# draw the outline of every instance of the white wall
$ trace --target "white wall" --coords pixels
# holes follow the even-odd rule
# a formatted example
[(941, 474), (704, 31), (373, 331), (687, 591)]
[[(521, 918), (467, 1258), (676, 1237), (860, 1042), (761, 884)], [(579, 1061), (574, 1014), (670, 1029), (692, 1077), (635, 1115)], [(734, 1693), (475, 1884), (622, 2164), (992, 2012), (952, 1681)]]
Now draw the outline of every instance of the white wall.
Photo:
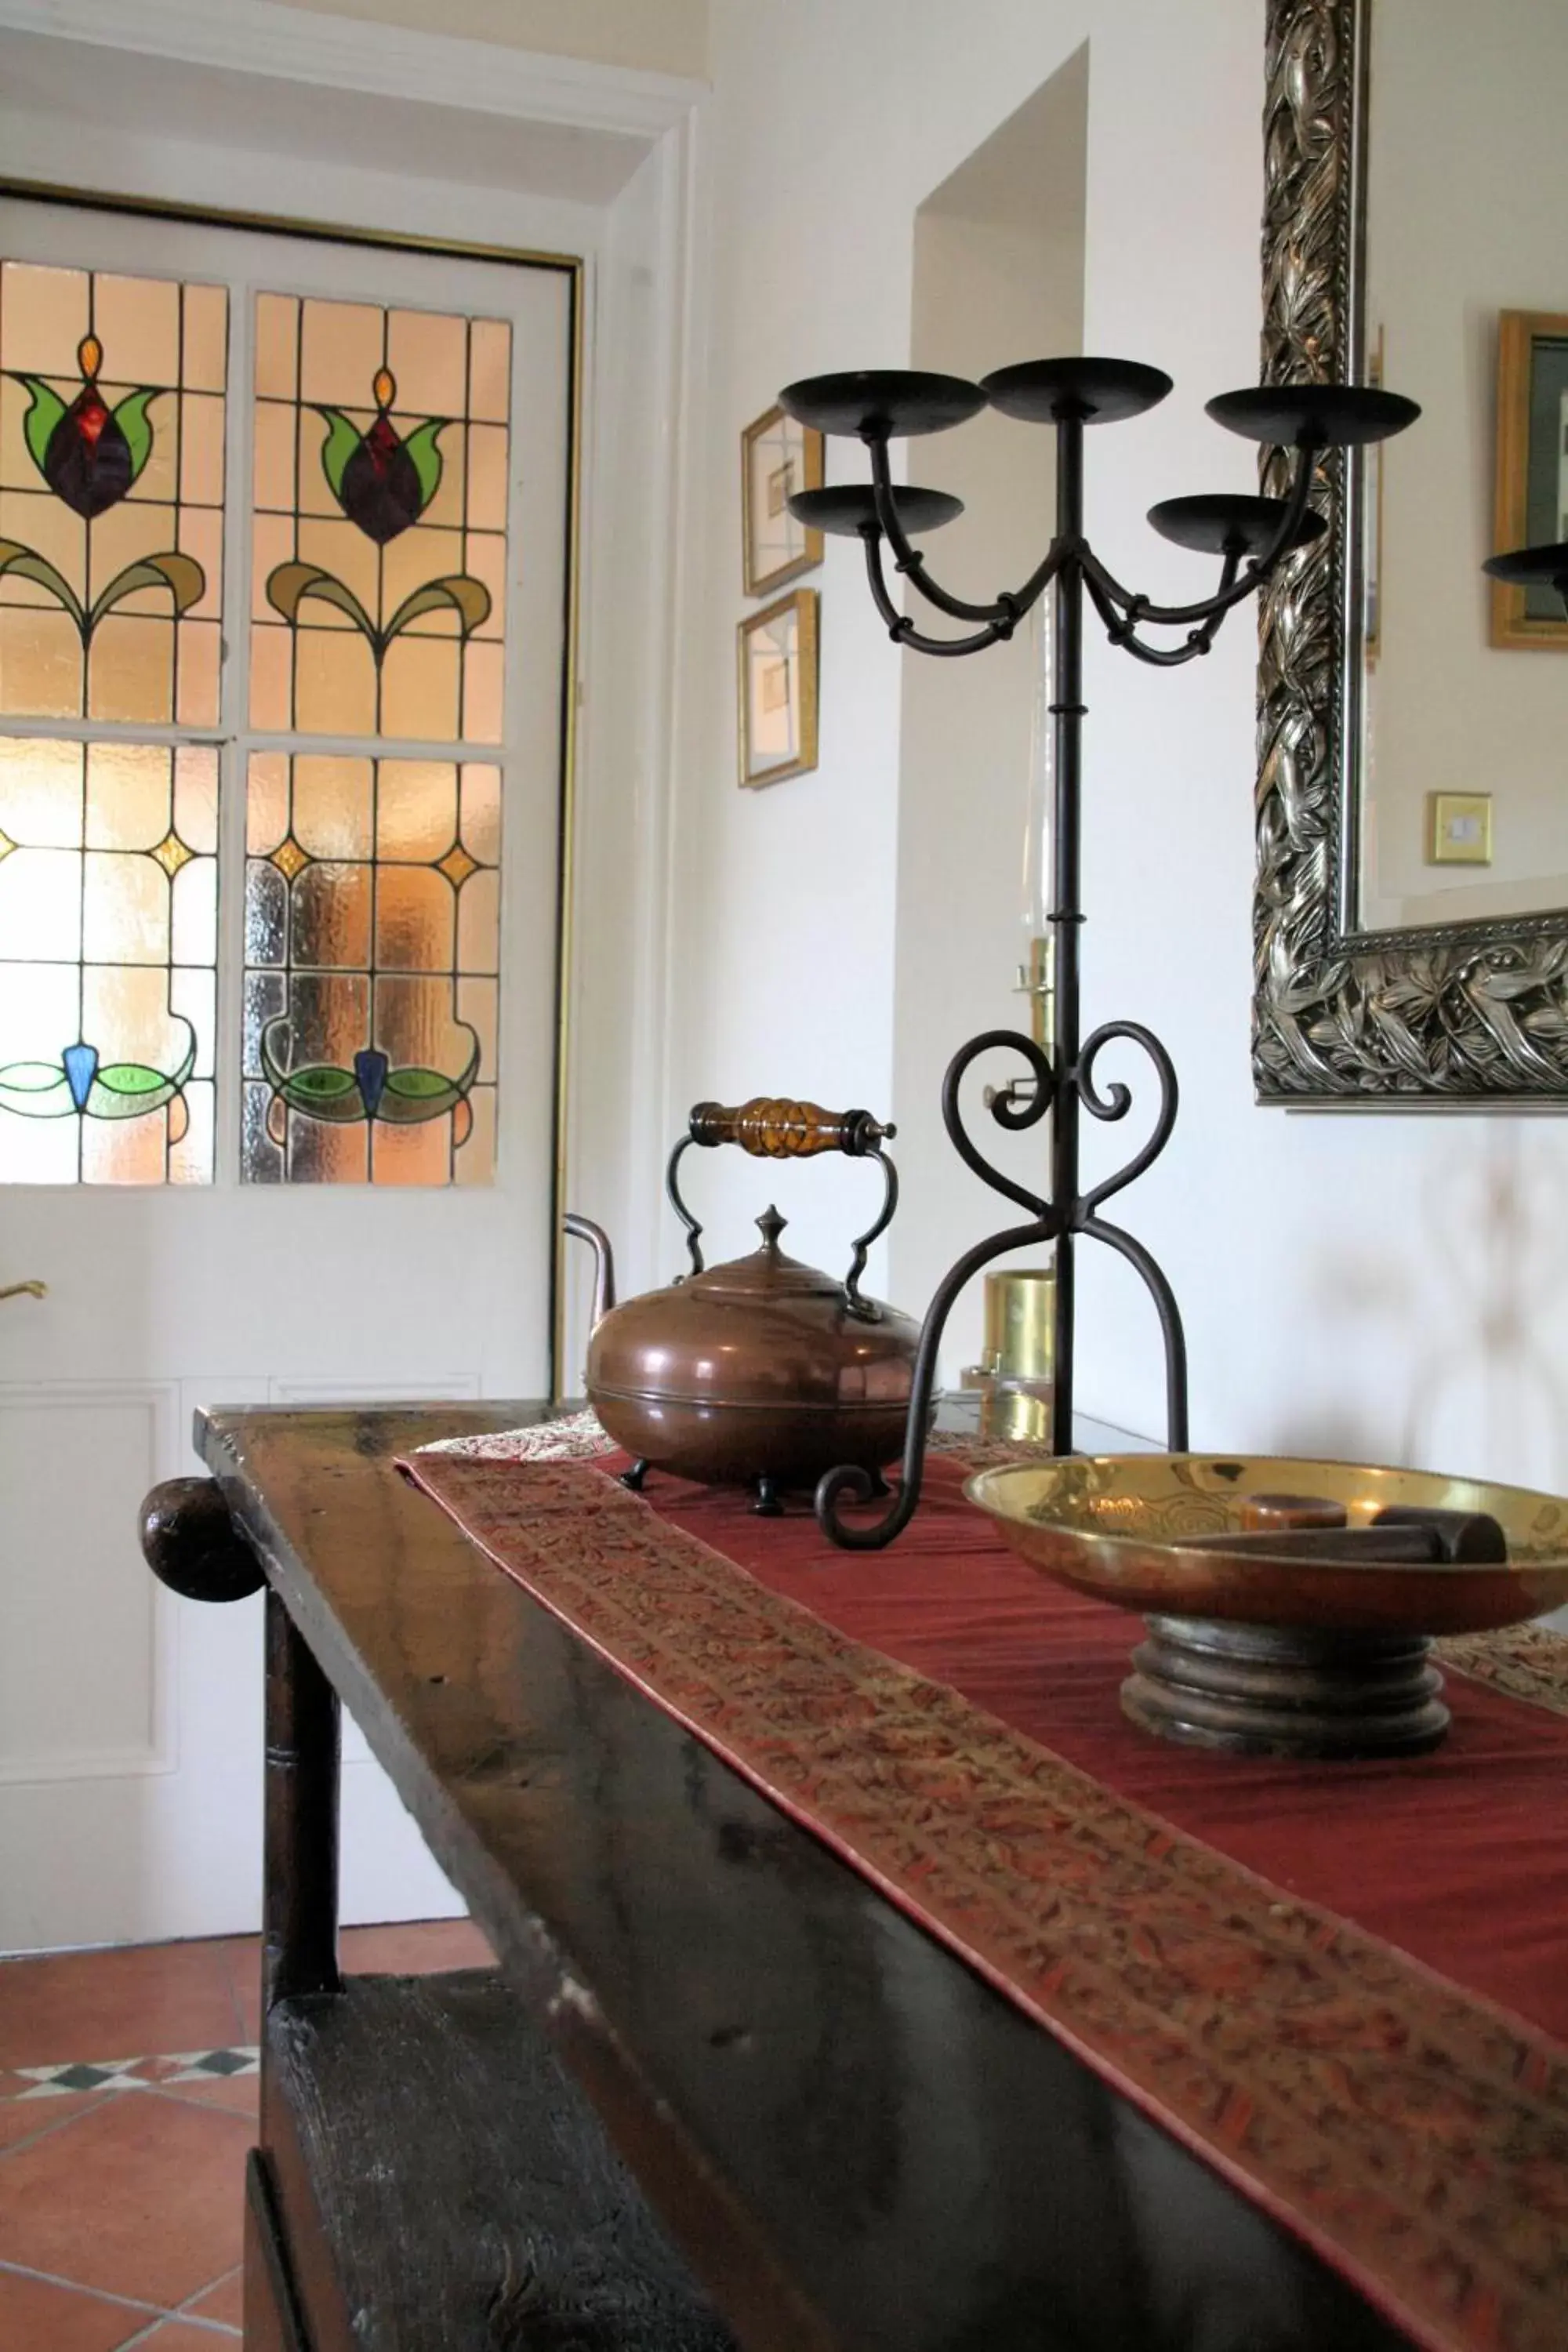
[[(1195, 593), (1204, 567), (1150, 537), (1142, 516), (1162, 495), (1252, 486), (1252, 452), (1204, 420), (1207, 394), (1257, 378), (1262, 0), (715, 0), (708, 213), (719, 230), (705, 397), (691, 440), (707, 498), (690, 508), (672, 919), (678, 958), (669, 1119), (700, 1097), (777, 1087), (883, 1108), (894, 1079), (900, 665), (872, 615), (852, 550), (831, 549), (823, 572), (822, 762), (816, 773), (752, 795), (733, 786), (732, 628), (740, 614), (736, 436), (785, 380), (823, 368), (908, 362), (912, 216), (920, 202), (1087, 37), (1089, 42), (1085, 346), (1164, 365), (1177, 381), (1173, 399), (1142, 421), (1089, 435), (1090, 526), (1113, 569), (1159, 593)], [(1253, 1107), (1248, 1065), (1254, 635), (1244, 614), (1205, 662), (1163, 676), (1092, 646), (1086, 843), (1086, 1019), (1144, 1018), (1163, 1034), (1183, 1077), (1184, 1111), (1166, 1157), (1120, 1206), (1172, 1273), (1188, 1320), (1197, 1444), (1326, 1450), (1556, 1482), (1568, 1478), (1562, 1198), (1568, 1132), (1553, 1118), (1290, 1116)], [(1162, 1394), (1152, 1315), (1131, 1275), (1082, 1253), (1080, 1403), (1087, 1412), (1158, 1433)], [(784, 1171), (805, 1254), (826, 1261), (859, 1199), (853, 1169)], [(729, 1238), (769, 1192), (771, 1173), (725, 1153), (701, 1172)], [(1011, 907), (970, 944), (997, 965), (996, 1017), (1010, 1017)], [(954, 790), (949, 846), (956, 868), (968, 857), (969, 811)], [(1124, 1156), (1115, 1130), (1089, 1138), (1095, 1168)], [(922, 1156), (906, 1169), (909, 1192), (935, 1180)], [(829, 478), (849, 472), (855, 452), (835, 451)], [(976, 1234), (954, 1223), (952, 1254)]]
[[(1377, 0), (1373, 18), (1368, 208), (1368, 327), (1385, 329), (1387, 383), (1423, 404), (1423, 425), (1384, 451), (1383, 652), (1368, 685), (1375, 779), (1367, 843), (1365, 924), (1443, 921), (1568, 904), (1568, 670), (1563, 655), (1489, 645), (1489, 585), (1479, 566), (1493, 550), (1498, 315), (1504, 309), (1561, 312), (1567, 299), (1563, 253), (1563, 199), (1568, 184), (1561, 127), (1568, 111), (1568, 12), (1559, 0), (1494, 0), (1480, 13), (1467, 0)], [(1489, 869), (1426, 865), (1426, 795), (1432, 790), (1493, 793), (1493, 862)], [(1523, 155), (1540, 159), (1536, 171), (1517, 168)]]
[(287, 0), (287, 5), (327, 14), (503, 44), (545, 55), (560, 55), (601, 64), (698, 77), (705, 70), (708, 0)]

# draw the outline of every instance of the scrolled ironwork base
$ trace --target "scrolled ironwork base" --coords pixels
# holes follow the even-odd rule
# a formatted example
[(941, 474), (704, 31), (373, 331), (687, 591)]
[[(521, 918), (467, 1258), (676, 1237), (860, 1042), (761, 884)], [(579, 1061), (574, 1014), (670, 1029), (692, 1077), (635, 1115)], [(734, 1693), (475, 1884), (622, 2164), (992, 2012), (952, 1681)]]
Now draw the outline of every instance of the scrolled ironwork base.
[[(861, 1466), (843, 1464), (823, 1475), (815, 1494), (816, 1522), (834, 1543), (847, 1549), (883, 1549), (903, 1532), (920, 1501), (941, 1344), (952, 1308), (970, 1280), (997, 1257), (1049, 1243), (1057, 1252), (1056, 1349), (1058, 1391), (1067, 1429), (1057, 1427), (1057, 1451), (1070, 1451), (1073, 1243), (1079, 1234), (1100, 1242), (1128, 1259), (1151, 1293), (1161, 1322), (1166, 1365), (1168, 1444), (1173, 1452), (1187, 1446), (1187, 1386), (1184, 1335), (1174, 1295), (1163, 1272), (1142, 1243), (1098, 1213), (1103, 1203), (1146, 1171), (1164, 1148), (1173, 1129), (1179, 1100), (1177, 1078), (1168, 1053), (1152, 1033), (1133, 1023), (1111, 1023), (1090, 1034), (1075, 1062), (1058, 1076), (1048, 1053), (1023, 1032), (1000, 1029), (982, 1033), (962, 1047), (948, 1066), (942, 1087), (942, 1118), (947, 1135), (965, 1164), (984, 1183), (1030, 1213), (1030, 1222), (996, 1232), (964, 1253), (944, 1276), (927, 1310), (915, 1364), (899, 1489), (889, 1510), (876, 1520), (844, 1518), (841, 1508), (876, 1500), (876, 1483)], [(1063, 1204), (1030, 1190), (987, 1161), (964, 1125), (961, 1091), (965, 1076), (983, 1055), (999, 1048), (1017, 1054), (1026, 1065), (1028, 1078), (991, 1091), (986, 1106), (994, 1122), (1012, 1133), (1034, 1128), (1050, 1113), (1071, 1119), (1080, 1106), (1102, 1122), (1124, 1118), (1133, 1102), (1131, 1087), (1117, 1080), (1100, 1092), (1094, 1078), (1100, 1052), (1115, 1041), (1135, 1044), (1149, 1055), (1160, 1085), (1159, 1109), (1149, 1138), (1121, 1169), (1086, 1192), (1074, 1190)]]

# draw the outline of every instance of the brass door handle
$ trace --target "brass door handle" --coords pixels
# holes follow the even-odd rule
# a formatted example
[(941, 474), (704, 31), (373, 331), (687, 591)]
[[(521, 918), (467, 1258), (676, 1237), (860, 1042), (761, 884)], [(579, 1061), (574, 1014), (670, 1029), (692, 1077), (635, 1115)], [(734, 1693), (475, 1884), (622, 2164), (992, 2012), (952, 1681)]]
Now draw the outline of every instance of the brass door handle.
[(40, 1279), (32, 1278), (0, 1288), (0, 1301), (25, 1295), (42, 1300), (47, 1295), (47, 1284)]

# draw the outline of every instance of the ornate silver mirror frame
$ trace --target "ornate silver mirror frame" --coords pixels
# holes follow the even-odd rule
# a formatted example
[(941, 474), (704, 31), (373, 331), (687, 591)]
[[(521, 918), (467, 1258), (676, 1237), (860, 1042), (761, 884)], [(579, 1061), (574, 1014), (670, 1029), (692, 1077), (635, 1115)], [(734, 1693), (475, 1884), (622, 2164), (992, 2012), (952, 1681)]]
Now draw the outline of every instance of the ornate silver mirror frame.
[[(1260, 602), (1253, 1069), (1258, 1100), (1267, 1104), (1415, 1108), (1568, 1099), (1568, 912), (1389, 932), (1355, 930), (1360, 662), (1350, 615), (1360, 610), (1358, 466), (1331, 454), (1314, 499), (1331, 524), (1328, 535), (1284, 566)], [(1365, 56), (1371, 0), (1268, 0), (1262, 375), (1266, 382), (1363, 381), (1359, 292), (1366, 106)], [(1265, 467), (1265, 487), (1279, 495), (1286, 465), (1277, 455)]]

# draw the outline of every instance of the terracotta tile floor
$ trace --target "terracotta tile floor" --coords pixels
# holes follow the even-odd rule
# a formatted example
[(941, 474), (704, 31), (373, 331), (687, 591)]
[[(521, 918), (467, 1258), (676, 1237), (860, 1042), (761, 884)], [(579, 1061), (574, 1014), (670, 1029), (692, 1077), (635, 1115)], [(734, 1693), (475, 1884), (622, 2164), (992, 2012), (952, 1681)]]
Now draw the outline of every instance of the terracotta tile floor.
[[(239, 2337), (243, 2163), (256, 2133), (258, 2079), (251, 2068), (258, 2027), (258, 1939), (245, 1937), (0, 1961), (0, 2352), (218, 2352)], [(490, 1954), (477, 1928), (465, 1920), (345, 1930), (341, 1942), (346, 1969), (408, 1974), (489, 1963)], [(134, 2074), (134, 2087), (76, 2086), (77, 2069), (91, 2077)], [(46, 2077), (64, 2072), (70, 2087), (46, 2086)]]

